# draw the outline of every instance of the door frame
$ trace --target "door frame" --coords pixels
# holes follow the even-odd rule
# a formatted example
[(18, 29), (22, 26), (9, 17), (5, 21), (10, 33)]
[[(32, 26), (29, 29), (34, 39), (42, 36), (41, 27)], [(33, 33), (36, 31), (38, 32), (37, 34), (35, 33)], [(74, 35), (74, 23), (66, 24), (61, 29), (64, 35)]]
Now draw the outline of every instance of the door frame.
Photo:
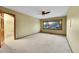
[(4, 38), (4, 20), (3, 13), (0, 9), (1, 17), (1, 26), (0, 37), (0, 49), (2, 44), (3, 44)]
[(3, 31), (2, 33), (2, 30), (0, 34), (1, 34), (0, 47), (1, 49), (1, 47), (4, 43), (4, 39), (5, 41), (4, 37), (5, 39), (4, 34), (4, 13), (7, 14), (8, 14), (14, 17), (14, 40), (16, 40), (16, 19), (15, 14), (5, 12), (1, 11), (0, 9), (1, 17), (2, 15), (1, 22), (1, 27)]

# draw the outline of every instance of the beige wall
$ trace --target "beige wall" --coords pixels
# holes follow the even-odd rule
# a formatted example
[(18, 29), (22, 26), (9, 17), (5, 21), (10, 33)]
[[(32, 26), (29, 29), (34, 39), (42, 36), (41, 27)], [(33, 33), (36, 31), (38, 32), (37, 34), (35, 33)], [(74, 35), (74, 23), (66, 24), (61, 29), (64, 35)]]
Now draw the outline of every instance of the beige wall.
[(70, 7), (67, 17), (67, 38), (69, 42), (73, 52), (79, 52), (79, 7)]
[(40, 30), (40, 20), (31, 16), (30, 16), (20, 13), (14, 11), (1, 7), (0, 8), (0, 9), (6, 12), (11, 13), (16, 15), (16, 38), (21, 37), (35, 33), (39, 32)]
[(26, 15), (21, 14), (17, 14), (16, 17), (16, 37), (20, 37), (31, 34), (36, 33), (40, 31), (40, 20)]
[[(66, 16), (62, 17), (56, 17), (48, 19), (41, 19), (40, 23), (41, 21), (41, 31), (44, 32), (53, 33), (57, 34), (61, 34), (66, 35)], [(56, 20), (57, 19), (62, 19), (62, 30), (53, 30), (43, 29), (43, 21), (47, 21)]]

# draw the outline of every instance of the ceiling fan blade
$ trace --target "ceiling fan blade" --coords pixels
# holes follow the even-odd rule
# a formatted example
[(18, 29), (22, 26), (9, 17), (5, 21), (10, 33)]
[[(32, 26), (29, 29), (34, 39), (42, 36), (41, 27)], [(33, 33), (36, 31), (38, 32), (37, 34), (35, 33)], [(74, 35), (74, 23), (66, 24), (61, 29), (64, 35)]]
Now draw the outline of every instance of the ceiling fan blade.
[(46, 12), (46, 14), (50, 13), (51, 12)]

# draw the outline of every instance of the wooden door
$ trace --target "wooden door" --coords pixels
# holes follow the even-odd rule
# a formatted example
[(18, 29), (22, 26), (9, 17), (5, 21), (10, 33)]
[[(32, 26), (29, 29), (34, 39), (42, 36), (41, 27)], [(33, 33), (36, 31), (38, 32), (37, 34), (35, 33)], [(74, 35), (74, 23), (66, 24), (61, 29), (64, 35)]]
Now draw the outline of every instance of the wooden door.
[(1, 46), (1, 12), (0, 14), (0, 48)]
[(3, 43), (4, 39), (4, 16), (2, 12), (0, 12), (0, 48)]

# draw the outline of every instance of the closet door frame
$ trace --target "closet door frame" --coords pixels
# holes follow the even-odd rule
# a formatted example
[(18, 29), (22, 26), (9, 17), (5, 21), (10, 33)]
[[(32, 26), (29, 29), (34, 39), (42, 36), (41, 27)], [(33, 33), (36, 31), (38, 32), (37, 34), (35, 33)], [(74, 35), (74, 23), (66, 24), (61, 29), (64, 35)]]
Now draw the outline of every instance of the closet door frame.
[(1, 25), (0, 36), (0, 47), (3, 45), (4, 41), (4, 16), (3, 12), (0, 12), (1, 16)]
[(5, 41), (4, 36), (4, 13), (7, 14), (8, 14), (14, 17), (14, 40), (16, 40), (16, 18), (14, 14), (9, 13), (0, 11), (1, 15), (1, 29), (0, 36), (1, 34), (0, 39), (0, 49), (1, 47), (4, 43), (4, 39)]

